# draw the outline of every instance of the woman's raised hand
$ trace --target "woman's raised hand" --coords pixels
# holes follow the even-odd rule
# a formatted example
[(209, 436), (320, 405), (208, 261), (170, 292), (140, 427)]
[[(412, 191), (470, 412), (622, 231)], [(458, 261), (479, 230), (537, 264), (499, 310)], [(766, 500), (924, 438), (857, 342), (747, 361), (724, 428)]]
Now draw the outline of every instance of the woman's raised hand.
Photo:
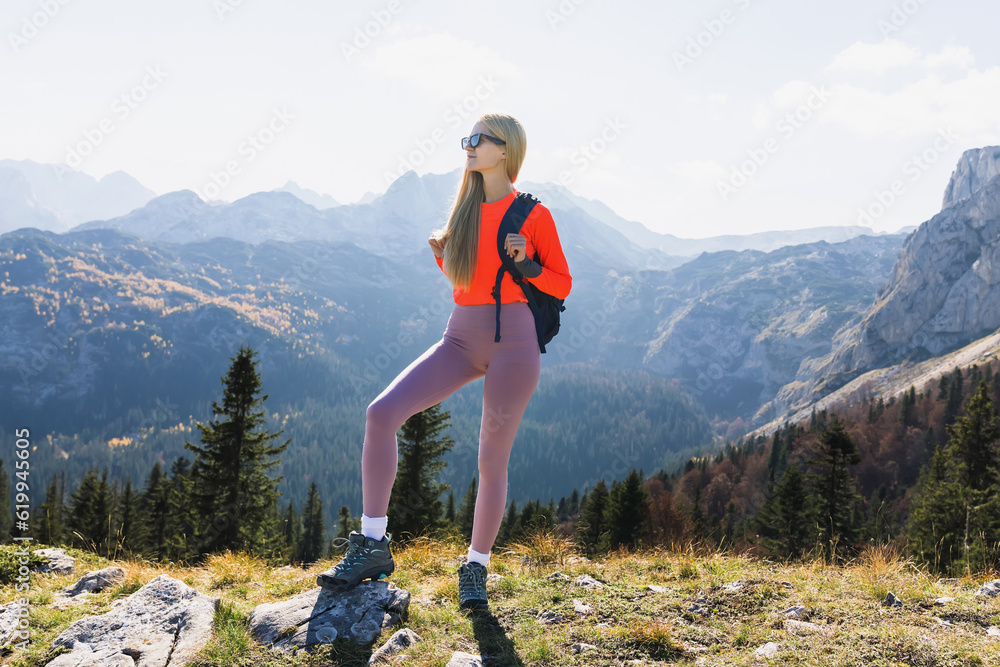
[(436, 258), (442, 258), (444, 251), (445, 240), (433, 236), (428, 239), (428, 241)]
[(515, 262), (520, 261), (526, 257), (526, 237), (519, 234), (509, 233), (506, 238), (505, 247), (509, 256), (513, 257)]

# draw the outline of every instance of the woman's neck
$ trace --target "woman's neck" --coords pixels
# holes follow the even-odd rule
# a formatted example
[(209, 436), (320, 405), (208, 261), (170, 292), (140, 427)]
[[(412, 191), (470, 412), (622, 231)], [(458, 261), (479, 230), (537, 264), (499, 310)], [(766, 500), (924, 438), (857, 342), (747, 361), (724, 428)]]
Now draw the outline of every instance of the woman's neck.
[(484, 184), (484, 194), (486, 203), (493, 203), (504, 198), (514, 190), (512, 183), (507, 179), (506, 174), (495, 173), (483, 174)]

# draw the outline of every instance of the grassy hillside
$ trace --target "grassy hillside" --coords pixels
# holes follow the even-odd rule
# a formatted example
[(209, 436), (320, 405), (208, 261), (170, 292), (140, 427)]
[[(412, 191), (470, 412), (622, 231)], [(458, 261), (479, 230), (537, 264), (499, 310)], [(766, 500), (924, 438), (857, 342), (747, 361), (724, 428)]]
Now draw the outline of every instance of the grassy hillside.
[[(974, 598), (974, 593), (987, 576), (980, 575), (942, 582), (886, 549), (873, 549), (841, 568), (814, 561), (787, 564), (717, 553), (696, 553), (690, 549), (619, 552), (593, 562), (574, 554), (572, 545), (560, 540), (540, 538), (492, 555), (490, 572), (502, 575), (489, 585), (491, 613), (467, 616), (457, 609), (457, 564), (465, 550), (464, 544), (421, 541), (395, 552), (397, 567), (390, 580), (413, 595), (405, 624), (423, 639), (402, 654), (406, 664), (417, 667), (444, 666), (454, 650), (494, 656), (486, 665), (764, 665), (754, 652), (770, 641), (779, 645), (771, 665), (1000, 665), (1000, 638), (987, 635), (987, 628), (1000, 625), (1000, 598)], [(5, 651), (4, 664), (13, 667), (43, 664), (53, 656), (46, 650), (53, 639), (77, 618), (107, 612), (113, 600), (127, 596), (164, 572), (211, 596), (221, 598), (213, 638), (195, 665), (317, 665), (365, 665), (372, 650), (337, 642), (295, 659), (283, 656), (254, 641), (245, 627), (254, 606), (287, 598), (315, 586), (315, 575), (334, 563), (324, 560), (307, 569), (278, 567), (239, 554), (218, 555), (199, 568), (166, 568), (135, 561), (109, 561), (71, 550), (78, 559), (76, 576), (35, 576), (30, 597), (35, 648), (26, 653)], [(72, 583), (87, 569), (98, 569), (117, 563), (128, 573), (124, 581), (92, 597), (84, 607), (67, 611), (47, 609), (57, 589)], [(585, 573), (604, 583), (603, 589), (584, 590), (572, 581)], [(779, 612), (797, 604), (807, 608), (797, 625)], [(902, 599), (904, 607), (889, 609), (880, 604), (890, 590)], [(561, 615), (564, 620), (543, 626), (537, 616), (544, 609)], [(576, 655), (570, 647), (580, 641), (595, 646)], [(5, 602), (18, 597), (10, 584), (2, 588)], [(577, 601), (591, 608), (587, 612), (574, 611)], [(375, 648), (388, 639), (388, 631), (375, 641)], [(943, 604), (934, 604), (938, 598), (955, 598)], [(557, 570), (569, 578), (550, 578)]]

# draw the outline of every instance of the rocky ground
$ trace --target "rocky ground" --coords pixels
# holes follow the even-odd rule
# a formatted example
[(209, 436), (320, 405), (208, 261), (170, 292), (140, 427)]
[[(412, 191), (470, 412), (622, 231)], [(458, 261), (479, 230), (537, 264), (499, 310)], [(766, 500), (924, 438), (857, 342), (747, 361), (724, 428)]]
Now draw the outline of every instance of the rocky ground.
[[(829, 566), (820, 561), (786, 564), (733, 555), (654, 550), (616, 554), (593, 561), (574, 553), (559, 540), (538, 540), (492, 556), (489, 581), (490, 611), (466, 614), (457, 609), (457, 565), (464, 559), (462, 545), (423, 541), (395, 551), (396, 571), (386, 582), (366, 582), (348, 594), (332, 594), (317, 588), (314, 576), (334, 563), (326, 560), (309, 567), (273, 566), (244, 555), (218, 555), (199, 567), (160, 567), (134, 560), (109, 561), (74, 549), (37, 550), (45, 564), (34, 567), (26, 597), (12, 582), (3, 587), (5, 605), (0, 610), (4, 665), (145, 665), (316, 665), (404, 664), (417, 666), (534, 665), (1000, 665), (1000, 579), (986, 574), (940, 580), (886, 549), (876, 549), (845, 565)], [(28, 629), (29, 643), (23, 646), (18, 627)]]

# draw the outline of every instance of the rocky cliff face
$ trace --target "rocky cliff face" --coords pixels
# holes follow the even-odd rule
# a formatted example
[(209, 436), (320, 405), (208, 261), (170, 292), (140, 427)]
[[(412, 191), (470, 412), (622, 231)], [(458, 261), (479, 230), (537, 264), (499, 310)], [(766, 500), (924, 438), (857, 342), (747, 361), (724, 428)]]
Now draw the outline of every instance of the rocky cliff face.
[(965, 151), (961, 157), (946, 189), (941, 209), (946, 209), (950, 206), (960, 201), (971, 197), (985, 187), (989, 182), (1000, 174), (1000, 146), (991, 146), (982, 148)]
[(801, 368), (796, 381), (782, 388), (773, 407), (778, 413), (806, 405), (868, 371), (909, 360), (920, 360), (944, 354), (995, 331), (1000, 323), (1000, 147), (988, 147), (964, 152), (945, 193), (945, 208), (908, 236), (888, 280), (859, 324), (840, 330), (830, 355)]

